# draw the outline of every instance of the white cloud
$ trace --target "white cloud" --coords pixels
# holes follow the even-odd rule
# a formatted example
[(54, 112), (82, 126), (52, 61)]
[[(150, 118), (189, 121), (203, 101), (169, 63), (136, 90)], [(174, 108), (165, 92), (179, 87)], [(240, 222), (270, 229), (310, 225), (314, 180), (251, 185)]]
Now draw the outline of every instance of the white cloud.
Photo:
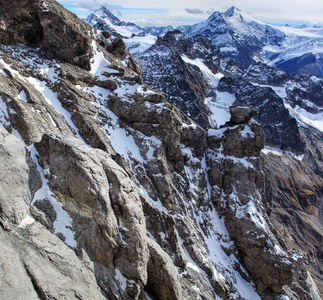
[(78, 5), (80, 7), (85, 9), (89, 11), (95, 11), (96, 9), (96, 7), (92, 5), (89, 5), (86, 3), (79, 2)]
[(137, 19), (135, 20), (129, 20), (129, 22), (132, 22), (142, 27), (150, 26), (154, 26), (161, 27), (170, 25), (174, 27), (175, 28), (181, 25), (187, 24), (186, 22), (173, 20), (167, 19), (161, 20), (163, 19), (157, 20), (151, 20), (141, 19)]
[(185, 11), (191, 14), (204, 14), (205, 12), (203, 10), (195, 8), (196, 9), (185, 8)]

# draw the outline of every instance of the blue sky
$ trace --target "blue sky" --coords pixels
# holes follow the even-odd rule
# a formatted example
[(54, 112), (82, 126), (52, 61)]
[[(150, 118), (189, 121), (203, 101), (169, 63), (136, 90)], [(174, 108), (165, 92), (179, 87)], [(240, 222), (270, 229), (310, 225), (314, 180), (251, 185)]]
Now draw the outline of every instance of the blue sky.
[(295, 26), (304, 24), (313, 25), (323, 25), (323, 0), (272, 0), (268, 1), (250, 0), (231, 0), (230, 2), (226, 0), (188, 0), (166, 0), (154, 2), (150, 0), (121, 0), (80, 0), (78, 1), (62, 0), (57, 1), (82, 18), (84, 18), (97, 8), (104, 6), (110, 9), (120, 20), (133, 22), (141, 26), (149, 26), (153, 25), (158, 26), (173, 25), (174, 27), (185, 24), (193, 24), (207, 19), (210, 14), (215, 11), (224, 11), (233, 5), (257, 19), (271, 24), (280, 25), (290, 24)]

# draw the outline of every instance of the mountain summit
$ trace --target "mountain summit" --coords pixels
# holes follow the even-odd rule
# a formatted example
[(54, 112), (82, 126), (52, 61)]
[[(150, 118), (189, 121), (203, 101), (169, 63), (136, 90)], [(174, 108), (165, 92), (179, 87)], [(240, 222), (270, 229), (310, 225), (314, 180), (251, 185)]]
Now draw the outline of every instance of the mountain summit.
[(192, 37), (199, 34), (209, 39), (221, 52), (224, 57), (232, 57), (240, 66), (245, 67), (255, 62), (255, 57), (259, 55), (265, 45), (269, 44), (277, 44), (281, 43), (285, 35), (280, 31), (266, 24), (257, 21), (247, 14), (240, 11), (240, 10), (233, 6), (224, 13), (214, 12), (206, 21), (190, 26), (184, 26), (182, 32)]
[(112, 14), (110, 10), (105, 7), (101, 7), (87, 17), (85, 21), (92, 26), (101, 30), (103, 30), (116, 33), (121, 36), (125, 38), (129, 38), (134, 35), (138, 35), (144, 33), (143, 29), (133, 23), (121, 21), (113, 14)]
[(241, 9), (240, 11), (237, 7), (233, 6), (231, 7), (223, 14), (228, 17), (232, 17), (235, 15), (233, 14), (240, 13), (241, 13)]
[(224, 13), (214, 12), (206, 21), (190, 26), (183, 26), (179, 28), (182, 32), (192, 37), (199, 34), (209, 39), (221, 52), (224, 57), (230, 57), (242, 67), (246, 67), (253, 63), (262, 61), (289, 73), (293, 73), (304, 72), (323, 77), (323, 49), (322, 44), (323, 36), (323, 32), (322, 28), (314, 27), (313, 28), (307, 27), (294, 28), (287, 26), (281, 27), (269, 25), (255, 19), (233, 6)]

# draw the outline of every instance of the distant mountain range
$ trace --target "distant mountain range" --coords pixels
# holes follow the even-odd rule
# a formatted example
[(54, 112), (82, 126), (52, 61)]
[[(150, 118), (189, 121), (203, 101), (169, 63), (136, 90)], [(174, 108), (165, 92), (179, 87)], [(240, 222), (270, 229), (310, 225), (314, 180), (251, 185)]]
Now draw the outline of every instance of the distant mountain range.
[[(176, 29), (191, 37), (198, 35), (208, 38), (215, 47), (219, 49), (223, 57), (230, 57), (242, 67), (247, 67), (251, 64), (260, 61), (264, 62), (271, 66), (278, 68), (288, 73), (298, 73), (303, 72), (323, 77), (323, 28), (315, 26), (311, 27), (303, 26), (296, 28), (291, 27), (287, 25), (282, 27), (266, 24), (253, 18), (235, 7), (232, 7), (223, 13), (214, 12), (207, 20), (194, 25), (181, 26)], [(147, 50), (147, 46), (152, 46), (152, 41), (151, 36), (164, 36), (167, 31), (172, 31), (174, 27), (155, 27), (141, 28), (132, 23), (126, 23), (121, 21), (105, 8), (101, 8), (89, 16), (86, 20), (89, 24), (97, 28), (115, 32), (126, 38), (137, 37), (134, 43), (130, 40), (131, 52)], [(138, 46), (142, 43), (146, 45), (135, 50), (134, 44)], [(148, 45), (144, 37), (150, 39)], [(142, 39), (137, 39), (139, 35)]]

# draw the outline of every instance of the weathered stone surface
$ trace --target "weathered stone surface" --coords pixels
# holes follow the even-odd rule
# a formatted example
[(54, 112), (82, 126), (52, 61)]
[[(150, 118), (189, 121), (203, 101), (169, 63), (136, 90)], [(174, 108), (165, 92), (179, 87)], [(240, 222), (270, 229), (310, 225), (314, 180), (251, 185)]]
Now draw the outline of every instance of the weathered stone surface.
[(75, 85), (79, 84), (83, 84), (85, 83), (91, 86), (92, 85), (94, 84), (94, 79), (93, 77), (90, 73), (83, 69), (68, 63), (60, 63), (60, 76)]
[(113, 209), (118, 219), (121, 240), (118, 246), (118, 251), (115, 256), (115, 263), (123, 275), (130, 278), (139, 280), (143, 287), (147, 281), (147, 267), (148, 257), (145, 221), (138, 187), (134, 183), (129, 177), (125, 171), (114, 162), (106, 160), (101, 162), (102, 163), (110, 184), (110, 196)]
[[(147, 201), (143, 201), (143, 207), (146, 218), (147, 231), (151, 233), (154, 238), (162, 248), (171, 258), (175, 266), (183, 268), (187, 265), (188, 260), (180, 243), (180, 239), (177, 230), (176, 222), (174, 218), (161, 211), (157, 208), (153, 206), (153, 203)], [(161, 232), (165, 234), (164, 236)], [(158, 201), (157, 199), (154, 201)]]
[[(58, 138), (52, 135), (45, 135), (40, 142), (35, 145), (39, 153), (42, 167), (49, 170), (52, 176), (49, 180), (52, 189), (60, 200), (65, 205), (66, 209), (72, 217), (79, 247), (84, 247), (88, 253), (89, 256), (104, 265), (111, 268), (114, 254), (116, 250), (116, 243), (118, 231), (117, 226), (117, 222), (112, 209), (109, 194), (109, 184), (99, 158), (83, 143), (76, 139), (64, 137)], [(105, 238), (93, 238), (104, 233)], [(105, 190), (100, 187), (106, 187)]]
[(158, 104), (159, 103), (166, 102), (166, 98), (164, 94), (156, 92), (147, 87), (145, 87), (145, 93), (143, 94), (136, 94), (134, 95), (134, 99), (138, 101), (147, 101), (149, 102)]
[[(27, 145), (40, 140), (43, 134), (47, 132), (71, 134), (72, 131), (64, 117), (53, 107), (39, 90), (34, 86), (25, 81), (21, 81), (17, 75), (13, 78), (1, 78), (1, 97), (7, 107), (8, 114), (12, 130), (12, 127), (17, 130)], [(11, 59), (7, 62), (11, 64), (13, 68), (22, 73), (24, 71), (24, 67)], [(26, 101), (21, 101), (19, 94), (23, 92), (26, 96)]]
[(105, 80), (95, 80), (94, 82), (96, 85), (101, 87), (104, 88), (108, 89), (112, 91), (116, 90), (118, 87), (116, 82), (114, 82), (116, 81), (112, 79), (109, 79)]
[(112, 154), (115, 153), (110, 144), (107, 138), (106, 133), (102, 130), (98, 121), (90, 115), (77, 112), (73, 112), (72, 119), (74, 123), (78, 128), (80, 134), (88, 144), (95, 148), (100, 149)]
[(231, 284), (214, 266), (211, 260), (207, 256), (207, 249), (205, 248), (201, 231), (197, 230), (196, 226), (188, 216), (184, 217), (175, 219), (181, 225), (178, 228), (179, 234), (184, 241), (183, 243), (189, 255), (193, 260), (207, 275), (211, 286), (214, 290), (216, 294), (220, 296), (223, 299), (229, 299), (229, 295), (231, 288)]
[(148, 280), (146, 288), (156, 299), (182, 299), (182, 289), (180, 284), (180, 280), (178, 272), (169, 256), (167, 255), (157, 243), (150, 239), (148, 241), (148, 247), (150, 255), (150, 259), (148, 263)]
[(48, 199), (44, 198), (46, 199), (40, 200), (36, 200), (30, 207), (30, 212), (32, 216), (35, 220), (39, 222), (53, 232), (54, 231), (53, 224), (57, 217), (57, 214), (53, 206)]
[(223, 144), (223, 153), (226, 155), (231, 155), (235, 157), (241, 158), (246, 157), (255, 157), (259, 155), (265, 144), (265, 135), (261, 127), (254, 123), (247, 125), (237, 125), (234, 127), (230, 127), (226, 129), (223, 133), (222, 146)]
[(228, 109), (230, 110), (231, 117), (229, 122), (231, 125), (244, 124), (249, 122), (251, 118), (257, 114), (258, 112), (256, 109), (250, 106), (232, 106)]
[[(27, 229), (16, 229), (9, 234), (0, 228), (0, 241), (1, 273), (0, 298), (9, 300), (20, 299), (100, 299), (105, 299), (98, 288), (93, 272), (93, 264), (84, 254), (83, 261), (78, 258), (74, 252), (58, 238), (53, 235), (38, 223), (35, 223)], [(15, 272), (12, 271), (14, 267)]]
[(125, 43), (121, 37), (110, 35), (104, 42), (106, 50), (111, 53), (118, 58), (122, 60), (124, 60), (127, 55), (126, 47)]
[(92, 30), (90, 26), (81, 21), (75, 16), (55, 1), (51, 0), (46, 1), (46, 6), (43, 1), (14, 0), (13, 2), (2, 2), (0, 8), (2, 18), (1, 37), (1, 43), (7, 44), (16, 43), (21, 43), (35, 47), (40, 47), (45, 53), (46, 57), (51, 59), (56, 58), (81, 67), (88, 70), (90, 69), (90, 59), (92, 56), (91, 41), (87, 33)]
[(298, 248), (302, 249), (300, 253), (304, 256), (304, 260), (310, 273), (318, 288), (322, 290), (321, 260), (322, 252), (321, 242), (323, 235), (323, 229), (320, 219), (322, 215), (322, 207), (321, 203), (322, 195), (322, 179), (313, 172), (313, 170), (309, 170), (305, 163), (287, 154), (279, 156), (270, 153), (264, 156), (265, 167), (271, 179), (273, 186), (273, 208), (271, 216), (271, 220), (280, 236), (284, 241), (289, 249)]
[[(39, 299), (36, 291), (32, 281), (28, 275), (23, 263), (20, 258), (18, 251), (19, 251), (21, 245), (13, 244), (7, 240), (7, 235), (0, 226), (0, 242), (1, 240), (0, 249), (0, 258), (1, 262), (0, 267), (0, 283), (1, 281), (0, 290), (0, 298), (5, 299), (12, 300), (17, 299), (21, 299), (22, 296), (28, 299)], [(28, 256), (33, 254), (32, 253), (28, 253)]]
[[(135, 101), (131, 99), (121, 99), (113, 96), (109, 98), (108, 107), (120, 118), (131, 124), (140, 120), (141, 123), (147, 123), (153, 126), (149, 128), (150, 134), (145, 130), (146, 128), (137, 123), (135, 125), (135, 129), (140, 130), (141, 128), (144, 134), (154, 135), (162, 140), (166, 147), (167, 159), (174, 161), (178, 161), (182, 160), (182, 156), (180, 148), (180, 131), (182, 120), (182, 114), (177, 108), (167, 103), (161, 103), (157, 105), (152, 104), (142, 101)], [(147, 109), (148, 106), (151, 109)]]
[[(270, 223), (267, 216), (268, 206), (271, 202), (271, 191), (269, 182), (262, 170), (262, 166), (258, 156), (264, 144), (264, 134), (256, 134), (261, 141), (259, 144), (253, 132), (245, 132), (248, 125), (248, 130), (254, 125), (253, 129), (261, 129), (257, 124), (239, 125), (214, 131), (211, 135), (211, 145), (215, 145), (219, 149), (219, 145), (223, 145), (223, 153), (219, 153), (219, 158), (209, 155), (209, 165), (212, 166), (209, 172), (210, 182), (213, 186), (213, 202), (223, 216), (228, 230), (235, 243), (244, 266), (253, 277), (261, 296), (267, 289), (281, 294), (283, 286), (292, 282), (293, 276), (293, 260), (283, 250), (277, 251), (281, 247), (276, 238), (270, 231)], [(256, 151), (243, 149), (256, 149)], [(248, 159), (244, 157), (253, 157)]]
[(29, 177), (28, 179), (29, 168), (26, 162), (26, 151), (24, 143), (14, 136), (8, 133), (4, 127), (0, 124), (0, 164), (2, 170), (0, 174), (0, 221), (6, 223), (20, 224), (26, 215), (31, 201), (31, 194), (29, 190)]
[(44, 168), (48, 168), (53, 175), (49, 181), (51, 187), (73, 219), (73, 228), (75, 232), (75, 237), (79, 249), (84, 249), (92, 260), (111, 270), (116, 266), (124, 276), (137, 280), (140, 286), (139, 293), (147, 281), (147, 263), (148, 259), (145, 223), (138, 189), (123, 169), (118, 165), (105, 153), (99, 150), (92, 150), (77, 139), (45, 135), (41, 142), (37, 143), (36, 147), (41, 157), (40, 163)]

